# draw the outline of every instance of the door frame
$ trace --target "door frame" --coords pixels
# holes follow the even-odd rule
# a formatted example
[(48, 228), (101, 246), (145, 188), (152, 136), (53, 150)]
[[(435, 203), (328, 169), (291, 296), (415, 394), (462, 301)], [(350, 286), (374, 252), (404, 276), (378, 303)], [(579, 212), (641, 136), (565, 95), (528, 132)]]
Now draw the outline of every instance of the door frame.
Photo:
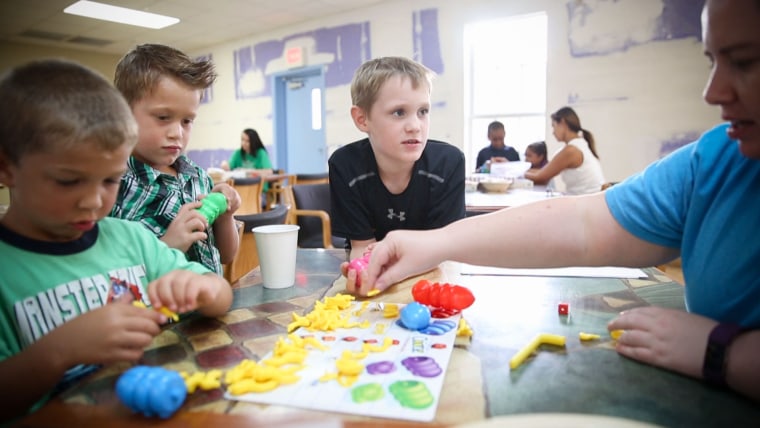
[(321, 87), (322, 95), (321, 100), (322, 128), (323, 142), (326, 152), (326, 141), (324, 141), (325, 111), (325, 88), (324, 75), (325, 69), (324, 65), (319, 65), (315, 66), (309, 66), (285, 71), (272, 74), (273, 102), (272, 116), (273, 124), (273, 137), (275, 145), (277, 164), (280, 169), (286, 169), (288, 162), (288, 157), (287, 112), (286, 98), (287, 80), (301, 77), (309, 78), (317, 76), (321, 77)]

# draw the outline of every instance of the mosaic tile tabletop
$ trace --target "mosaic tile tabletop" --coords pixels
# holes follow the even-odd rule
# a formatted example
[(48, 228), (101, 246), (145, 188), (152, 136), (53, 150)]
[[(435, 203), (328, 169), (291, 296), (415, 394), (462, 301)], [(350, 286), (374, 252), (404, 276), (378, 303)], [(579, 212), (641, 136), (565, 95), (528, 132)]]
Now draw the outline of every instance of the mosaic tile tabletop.
[[(623, 358), (614, 351), (614, 343), (606, 331), (606, 323), (623, 310), (648, 304), (683, 309), (683, 287), (653, 268), (645, 270), (650, 277), (643, 279), (466, 276), (458, 274), (458, 264), (444, 263), (442, 267), (419, 276), (435, 281), (454, 282), (469, 288), (477, 298), (475, 303), (462, 314), (475, 332), (472, 338), (458, 340), (452, 354), (435, 420), (442, 424), (462, 424), (496, 416), (526, 413), (578, 413), (615, 416), (666, 426), (747, 426), (760, 420), (760, 409), (753, 403), (731, 392), (712, 389), (699, 381)], [(258, 270), (253, 270), (236, 284), (233, 308), (224, 316), (214, 320), (191, 316), (165, 328), (146, 351), (140, 364), (190, 372), (232, 368), (245, 359), (258, 360), (270, 351), (278, 338), (285, 334), (293, 313), (306, 314), (316, 301), (344, 290), (344, 280), (339, 273), (339, 265), (346, 258), (343, 250), (298, 250), (296, 285), (287, 289), (271, 290), (263, 288)], [(239, 413), (325, 415), (311, 410), (226, 400), (221, 389), (196, 392), (188, 396), (181, 410), (235, 414)], [(114, 390), (115, 381), (130, 365), (122, 364), (104, 368), (62, 394), (63, 401), (91, 404), (113, 404), (117, 399)], [(567, 337), (566, 347), (543, 346), (518, 368), (510, 370), (509, 359), (538, 333), (560, 334)], [(405, 303), (411, 300), (409, 289), (419, 277), (402, 282), (373, 299), (382, 301)], [(599, 340), (588, 342), (577, 340), (580, 331), (601, 335)], [(560, 301), (569, 304), (569, 315), (557, 314)]]

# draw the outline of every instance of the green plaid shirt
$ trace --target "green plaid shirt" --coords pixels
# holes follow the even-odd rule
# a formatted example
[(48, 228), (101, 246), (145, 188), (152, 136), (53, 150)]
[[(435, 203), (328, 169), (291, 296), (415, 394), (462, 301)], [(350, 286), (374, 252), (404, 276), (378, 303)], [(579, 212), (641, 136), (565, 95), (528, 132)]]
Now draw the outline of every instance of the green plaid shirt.
[[(122, 178), (116, 203), (111, 212), (110, 216), (139, 222), (159, 237), (163, 236), (182, 205), (197, 200), (197, 196), (209, 194), (214, 184), (205, 171), (184, 156), (180, 156), (173, 165), (177, 173), (176, 177), (161, 172), (130, 156), (128, 162), (128, 169)], [(194, 242), (186, 253), (188, 259), (200, 263), (219, 274), (222, 273), (220, 254), (216, 246), (212, 228), (207, 231), (208, 239)]]

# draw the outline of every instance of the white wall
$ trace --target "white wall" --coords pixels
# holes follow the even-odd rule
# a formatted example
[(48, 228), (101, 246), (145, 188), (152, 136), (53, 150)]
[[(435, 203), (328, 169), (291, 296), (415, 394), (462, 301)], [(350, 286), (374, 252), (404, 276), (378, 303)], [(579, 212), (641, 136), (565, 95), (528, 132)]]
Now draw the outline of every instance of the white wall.
[[(694, 38), (646, 43), (618, 53), (577, 58), (571, 55), (568, 38), (569, 26), (566, 2), (557, 0), (471, 1), (433, 1), (419, 0), (386, 2), (371, 8), (236, 41), (210, 49), (220, 73), (213, 103), (204, 106), (194, 132), (193, 148), (237, 147), (240, 131), (248, 125), (259, 130), (266, 144), (272, 144), (271, 98), (234, 101), (233, 51), (242, 47), (315, 29), (369, 21), (371, 34), (371, 53), (373, 57), (392, 55), (412, 56), (412, 12), (437, 7), (440, 43), (445, 69), (434, 81), (433, 103), (445, 106), (431, 112), (431, 137), (448, 141), (460, 147), (464, 147), (463, 54), (462, 36), (465, 23), (546, 10), (549, 29), (547, 111), (552, 112), (569, 103), (571, 97), (584, 126), (595, 134), (601, 160), (608, 180), (618, 181), (639, 170), (659, 157), (662, 142), (703, 131), (719, 121), (718, 109), (707, 106), (700, 97), (708, 70), (700, 42)], [(364, 136), (354, 128), (349, 115), (350, 101), (349, 86), (327, 89), (325, 126), (327, 142), (331, 149)], [(624, 25), (632, 19), (629, 13), (617, 22), (599, 23), (599, 33), (609, 32), (609, 26)], [(560, 147), (552, 138), (550, 123), (546, 125), (550, 154)], [(639, 3), (643, 15), (658, 1), (647, 0)], [(586, 26), (583, 36), (594, 37), (594, 27)]]
[(74, 49), (51, 48), (51, 47), (27, 44), (22, 44), (4, 41), (0, 41), (0, 73), (12, 67), (23, 64), (30, 61), (43, 58), (58, 58), (81, 63), (86, 65), (102, 74), (109, 80), (113, 80), (116, 65), (121, 57), (121, 55), (110, 55), (95, 53)]
[[(601, 160), (608, 180), (618, 181), (639, 170), (658, 158), (663, 142), (704, 131), (719, 121), (719, 111), (701, 101), (701, 93), (708, 71), (700, 42), (694, 38), (645, 43), (617, 53), (576, 58), (570, 52), (568, 4), (578, 4), (576, 0), (521, 0), (501, 1), (414, 0), (383, 2), (373, 7), (234, 41), (197, 52), (187, 52), (192, 55), (212, 55), (219, 73), (212, 102), (202, 106), (195, 127), (190, 149), (238, 148), (240, 131), (247, 127), (257, 128), (267, 146), (273, 144), (272, 100), (268, 97), (237, 101), (235, 97), (233, 51), (265, 41), (283, 39), (298, 33), (368, 21), (371, 34), (371, 53), (373, 57), (391, 55), (412, 56), (412, 12), (437, 8), (440, 43), (445, 70), (434, 81), (433, 104), (444, 106), (431, 112), (431, 138), (446, 140), (460, 147), (465, 145), (462, 35), (465, 23), (545, 10), (548, 16), (549, 40), (547, 111), (552, 112), (574, 100), (570, 105), (579, 113), (583, 126), (595, 134)], [(354, 128), (349, 115), (350, 101), (349, 86), (328, 88), (325, 95), (327, 115), (325, 119), (326, 140), (332, 149), (364, 136)], [(661, 0), (624, 0), (632, 11), (602, 22), (590, 23), (583, 28), (583, 37), (603, 36), (613, 28), (629, 25)], [(550, 154), (559, 148), (551, 135), (550, 123), (546, 125)], [(100, 63), (114, 61), (112, 57), (104, 56)], [(582, 0), (588, 3), (599, 3), (599, 0)]]

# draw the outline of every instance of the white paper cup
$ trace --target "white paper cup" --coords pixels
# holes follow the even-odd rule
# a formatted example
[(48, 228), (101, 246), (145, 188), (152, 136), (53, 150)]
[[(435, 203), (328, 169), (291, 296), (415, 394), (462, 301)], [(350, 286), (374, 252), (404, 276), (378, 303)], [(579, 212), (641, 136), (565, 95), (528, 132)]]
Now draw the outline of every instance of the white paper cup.
[(295, 285), (295, 274), (298, 232), (300, 226), (296, 225), (277, 224), (256, 227), (251, 230), (254, 234), (260, 265), (260, 270), (264, 288), (277, 289), (285, 288)]

